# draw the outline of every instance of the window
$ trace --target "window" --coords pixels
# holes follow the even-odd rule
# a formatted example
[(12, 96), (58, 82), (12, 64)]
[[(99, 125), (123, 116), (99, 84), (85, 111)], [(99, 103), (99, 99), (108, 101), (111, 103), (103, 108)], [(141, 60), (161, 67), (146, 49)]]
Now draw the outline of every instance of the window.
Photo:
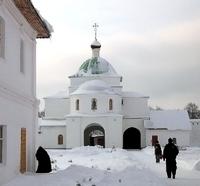
[(123, 106), (124, 104), (124, 100), (122, 98), (121, 103)]
[(63, 143), (63, 135), (59, 134), (61, 135), (58, 135), (58, 145), (62, 145)]
[(3, 161), (3, 152), (4, 142), (3, 144), (4, 140), (4, 132), (3, 128), (4, 130), (3, 126), (0, 125), (0, 163), (4, 162)]
[(76, 102), (76, 110), (79, 110), (79, 99), (77, 99)]
[(91, 109), (93, 110), (97, 110), (97, 100), (94, 98), (93, 97), (91, 104)]
[(24, 42), (22, 39), (20, 42), (20, 72), (23, 73), (24, 73)]
[(111, 99), (109, 99), (109, 110), (113, 110), (113, 100)]
[(0, 19), (0, 57), (3, 58), (5, 57), (5, 22), (3, 18), (1, 16)]

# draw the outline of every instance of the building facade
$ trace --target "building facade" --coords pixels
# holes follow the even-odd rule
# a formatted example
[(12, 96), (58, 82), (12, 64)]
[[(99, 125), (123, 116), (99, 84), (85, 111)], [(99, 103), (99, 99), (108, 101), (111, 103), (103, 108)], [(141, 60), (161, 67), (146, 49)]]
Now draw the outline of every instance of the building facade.
[[(100, 52), (101, 44), (96, 40), (91, 44), (92, 52), (92, 57), (84, 62), (83, 63), (76, 74), (69, 76), (70, 84), (68, 91), (59, 93), (53, 96), (47, 97), (45, 99), (45, 117), (40, 121), (38, 139), (39, 144), (47, 148), (71, 148), (86, 145), (101, 145), (105, 147), (117, 147), (131, 149), (139, 149), (146, 146), (145, 135), (144, 121), (149, 119), (148, 96), (144, 96), (138, 93), (132, 92), (127, 92), (123, 91), (122, 78), (114, 69), (110, 63), (103, 58), (100, 57)], [(59, 143), (59, 138), (62, 138), (63, 143)], [(53, 140), (53, 144), (49, 142)]]
[(190, 120), (191, 124), (192, 131), (190, 136), (191, 146), (195, 146), (200, 147), (200, 119), (192, 119)]
[(174, 141), (174, 143), (181, 147), (191, 146), (190, 145), (191, 125), (187, 111), (183, 110), (160, 110), (156, 111), (151, 111), (150, 114), (150, 120), (145, 122), (146, 134), (146, 144), (149, 145), (154, 145), (157, 140), (159, 141), (162, 146), (163, 146), (168, 142), (168, 138), (172, 138)]
[(159, 140), (163, 146), (167, 143), (169, 137), (173, 138), (178, 146), (190, 146), (190, 137), (191, 127), (187, 111), (179, 111), (175, 110), (167, 111), (150, 111), (148, 105), (148, 97), (135, 92), (127, 92), (123, 90), (123, 85), (122, 78), (115, 70), (109, 62), (100, 57), (100, 52), (101, 44), (96, 40), (91, 44), (92, 52), (92, 57), (84, 62), (80, 67), (77, 73), (69, 77), (70, 81), (70, 85), (67, 91), (60, 92), (55, 95), (44, 98), (45, 102), (45, 117), (40, 119), (38, 139), (39, 144), (46, 148), (70, 148), (91, 145), (100, 145), (104, 147), (117, 147), (127, 149), (139, 149), (154, 144), (156, 140)]
[(32, 171), (34, 170), (35, 156), (35, 130), (37, 122), (38, 101), (36, 98), (36, 38), (46, 38), (50, 37), (50, 32), (42, 18), (40, 17), (30, 1), (20, 0), (2, 0), (0, 3), (0, 176), (0, 185), (6, 182), (15, 176), (18, 172)]

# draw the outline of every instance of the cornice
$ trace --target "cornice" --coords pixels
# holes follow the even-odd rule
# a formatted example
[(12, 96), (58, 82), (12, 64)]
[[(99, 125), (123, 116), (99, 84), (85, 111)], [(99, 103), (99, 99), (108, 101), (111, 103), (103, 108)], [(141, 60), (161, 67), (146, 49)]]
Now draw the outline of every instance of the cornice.
[(34, 108), (38, 107), (39, 103), (39, 100), (36, 99), (36, 97), (32, 97), (27, 95), (24, 95), (18, 92), (18, 91), (11, 88), (0, 82), (0, 97), (2, 97), (8, 100), (11, 100), (19, 104), (23, 105), (27, 107)]

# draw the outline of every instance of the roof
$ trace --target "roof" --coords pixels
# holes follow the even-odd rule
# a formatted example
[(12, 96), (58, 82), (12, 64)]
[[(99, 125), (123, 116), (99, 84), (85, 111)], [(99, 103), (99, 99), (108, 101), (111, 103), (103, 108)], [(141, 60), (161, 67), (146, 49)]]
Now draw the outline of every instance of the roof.
[(80, 85), (78, 89), (72, 93), (70, 94), (72, 95), (89, 94), (116, 94), (109, 85), (105, 82), (101, 80), (89, 80), (91, 81), (87, 81)]
[(122, 93), (122, 97), (129, 97), (142, 98), (150, 98), (147, 96), (145, 96), (137, 92), (135, 92), (123, 91)]
[(30, 0), (13, 0), (16, 6), (20, 11), (25, 18), (35, 31), (37, 31), (37, 38), (49, 38), (51, 35), (52, 29), (49, 27), (51, 27), (47, 21), (43, 18), (42, 17), (35, 8)]
[(158, 129), (178, 130), (191, 130), (191, 126), (189, 118), (187, 111), (183, 110), (162, 110), (160, 111), (151, 111), (150, 114), (150, 121), (145, 121), (145, 128)]
[(93, 57), (83, 62), (83, 63), (80, 67), (78, 73), (75, 75), (82, 76), (99, 75), (103, 75), (116, 76), (117, 74), (113, 67), (112, 66), (108, 61), (101, 57)]

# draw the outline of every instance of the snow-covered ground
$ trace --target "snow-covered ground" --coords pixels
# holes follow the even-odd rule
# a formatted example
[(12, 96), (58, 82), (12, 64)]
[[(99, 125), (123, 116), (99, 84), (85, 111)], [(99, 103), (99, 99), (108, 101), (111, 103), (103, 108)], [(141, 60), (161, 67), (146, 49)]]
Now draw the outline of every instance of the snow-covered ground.
[(170, 179), (166, 178), (165, 166), (165, 162), (155, 163), (155, 160), (152, 147), (148, 147), (140, 151), (128, 151), (121, 149), (111, 149), (95, 147), (82, 147), (78, 148), (75, 148), (71, 150), (47, 150), (52, 160), (53, 173), (47, 174), (38, 174), (28, 173), (24, 175), (20, 175), (4, 186), (134, 186), (174, 186), (200, 186), (200, 148), (188, 148), (179, 152), (177, 159), (177, 163), (178, 167), (176, 179)]

